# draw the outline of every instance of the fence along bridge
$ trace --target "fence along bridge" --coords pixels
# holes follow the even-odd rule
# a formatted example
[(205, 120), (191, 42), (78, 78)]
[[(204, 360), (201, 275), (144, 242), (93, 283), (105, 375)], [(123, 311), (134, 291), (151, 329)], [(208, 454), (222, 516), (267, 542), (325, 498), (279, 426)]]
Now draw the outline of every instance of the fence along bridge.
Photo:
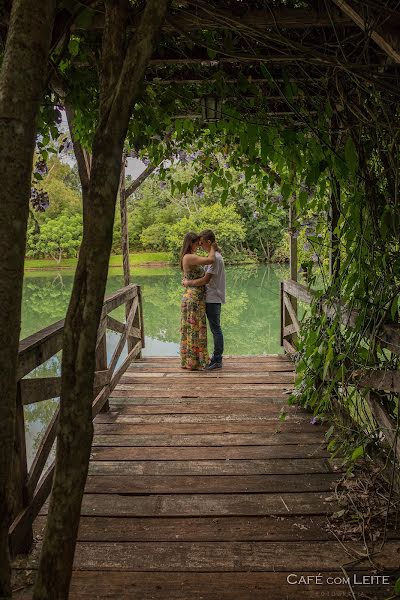
[[(334, 490), (341, 476), (329, 459), (324, 439), (325, 426), (310, 423), (310, 413), (286, 403), (293, 386), (295, 369), (289, 355), (227, 356), (222, 371), (206, 373), (182, 371), (177, 357), (139, 357), (144, 341), (141, 287), (132, 284), (105, 299), (98, 337), (97, 364), (93, 405), (95, 436), (83, 504), (70, 598), (182, 599), (188, 598), (253, 600), (269, 598), (321, 598), (321, 593), (332, 593), (329, 577), (345, 578), (341, 566), (346, 565), (345, 573), (371, 573), (372, 567), (361, 544), (339, 542), (327, 527), (328, 519), (338, 508)], [(19, 372), (16, 487), (21, 491), (9, 539), (14, 554), (31, 550), (33, 536), (44, 531), (54, 465), (48, 461), (56, 438), (58, 410), (48, 425), (29, 471), (26, 458), (23, 406), (60, 395), (60, 378), (26, 378), (29, 374), (61, 349), (63, 324), (62, 320), (21, 342)], [(295, 300), (310, 301), (309, 291), (292, 280), (282, 284), (282, 341), (288, 354), (295, 351), (295, 335), (300, 326), (296, 314)], [(394, 531), (386, 545), (372, 561), (388, 570), (399, 568), (398, 542)], [(386, 598), (393, 588), (382, 584), (357, 586), (378, 598)], [(35, 572), (38, 548), (28, 557), (15, 560), (15, 570), (30, 568)], [(322, 585), (288, 585), (287, 576), (293, 584), (300, 575), (313, 577), (322, 572)], [(107, 329), (121, 335), (112, 356), (107, 360)], [(333, 586), (340, 597), (355, 597), (345, 582)], [(125, 304), (127, 317), (125, 324), (109, 314)], [(17, 593), (17, 598), (30, 598), (29, 588)], [(126, 358), (121, 354), (126, 343), (129, 349)]]

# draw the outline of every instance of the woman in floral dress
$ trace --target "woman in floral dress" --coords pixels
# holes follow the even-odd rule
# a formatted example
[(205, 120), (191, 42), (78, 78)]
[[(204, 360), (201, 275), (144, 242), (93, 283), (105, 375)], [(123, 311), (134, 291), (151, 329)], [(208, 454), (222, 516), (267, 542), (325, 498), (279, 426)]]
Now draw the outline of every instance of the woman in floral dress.
[[(185, 289), (181, 304), (181, 342), (180, 346), (181, 366), (189, 370), (201, 370), (207, 365), (209, 360), (207, 348), (207, 332), (205, 302), (206, 293), (205, 286), (192, 287), (188, 286)], [(204, 276), (203, 266), (211, 264), (215, 261), (215, 248), (211, 247), (208, 257), (197, 256), (196, 252), (199, 246), (200, 238), (196, 233), (190, 232), (185, 236), (182, 248), (180, 264), (185, 279), (194, 280)]]

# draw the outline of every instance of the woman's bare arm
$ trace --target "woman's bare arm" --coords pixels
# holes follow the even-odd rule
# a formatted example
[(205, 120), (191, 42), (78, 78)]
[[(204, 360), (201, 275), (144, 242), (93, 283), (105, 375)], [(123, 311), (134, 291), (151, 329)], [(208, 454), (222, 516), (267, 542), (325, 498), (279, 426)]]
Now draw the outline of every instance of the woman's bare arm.
[(186, 278), (183, 279), (182, 284), (186, 287), (190, 287), (194, 286), (195, 287), (202, 286), (206, 284), (208, 284), (211, 279), (212, 275), (211, 273), (207, 273), (201, 278), (199, 278), (194, 280), (190, 280)]
[(183, 264), (184, 270), (187, 270), (186, 267), (197, 265), (209, 265), (215, 263), (215, 248), (211, 245), (210, 251), (207, 257), (199, 256), (195, 254), (188, 254), (183, 257)]

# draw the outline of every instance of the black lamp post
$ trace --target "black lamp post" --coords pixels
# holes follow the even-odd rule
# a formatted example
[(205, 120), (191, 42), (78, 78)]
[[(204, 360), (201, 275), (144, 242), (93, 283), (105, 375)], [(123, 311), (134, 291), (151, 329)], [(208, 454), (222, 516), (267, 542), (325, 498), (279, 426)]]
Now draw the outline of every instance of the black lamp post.
[(206, 95), (201, 98), (202, 115), (204, 122), (214, 122), (220, 120), (222, 116), (222, 109), (221, 100), (215, 96), (210, 95)]

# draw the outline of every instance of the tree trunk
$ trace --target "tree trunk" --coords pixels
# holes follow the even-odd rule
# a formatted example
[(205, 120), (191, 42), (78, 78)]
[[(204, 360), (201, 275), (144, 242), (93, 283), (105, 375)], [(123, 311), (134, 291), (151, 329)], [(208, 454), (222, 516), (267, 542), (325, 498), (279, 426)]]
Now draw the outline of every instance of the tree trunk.
[(16, 371), (20, 330), (21, 306), (24, 260), (33, 157), (35, 141), (36, 119), (42, 95), (54, 15), (55, 0), (14, 0), (12, 7), (5, 52), (0, 75), (0, 171), (2, 175), (2, 185), (0, 189), (0, 334), (0, 371), (1, 375), (0, 394), (0, 503), (2, 514), (0, 529), (0, 597), (11, 597), (8, 541), (8, 530), (13, 511), (22, 507), (16, 505), (11, 497), (11, 484), (16, 406)]
[(56, 467), (47, 523), (34, 594), (34, 600), (67, 599), (71, 574), (82, 499), (88, 468), (93, 431), (91, 408), (94, 381), (96, 341), (107, 279), (109, 258), (112, 244), (113, 225), (124, 141), (135, 98), (138, 94), (148, 61), (152, 53), (156, 34), (160, 28), (168, 5), (168, 0), (148, 0), (140, 23), (125, 52), (124, 41), (127, 29), (126, 3), (122, 0), (116, 1), (107, 0), (100, 71), (101, 75), (99, 119), (94, 138), (88, 192), (83, 194), (84, 229), (83, 238), (71, 298), (65, 322), (63, 348), (60, 417), (56, 456)]
[[(127, 197), (125, 183), (125, 163), (126, 159), (124, 154), (122, 163), (120, 183), (120, 208), (121, 230), (121, 247), (123, 262), (124, 286), (128, 286), (130, 283), (130, 270), (129, 247), (128, 217), (127, 214)], [(128, 318), (128, 312), (125, 317)], [(129, 345), (129, 339), (128, 341), (128, 347)], [(126, 309), (128, 309), (127, 305)]]

